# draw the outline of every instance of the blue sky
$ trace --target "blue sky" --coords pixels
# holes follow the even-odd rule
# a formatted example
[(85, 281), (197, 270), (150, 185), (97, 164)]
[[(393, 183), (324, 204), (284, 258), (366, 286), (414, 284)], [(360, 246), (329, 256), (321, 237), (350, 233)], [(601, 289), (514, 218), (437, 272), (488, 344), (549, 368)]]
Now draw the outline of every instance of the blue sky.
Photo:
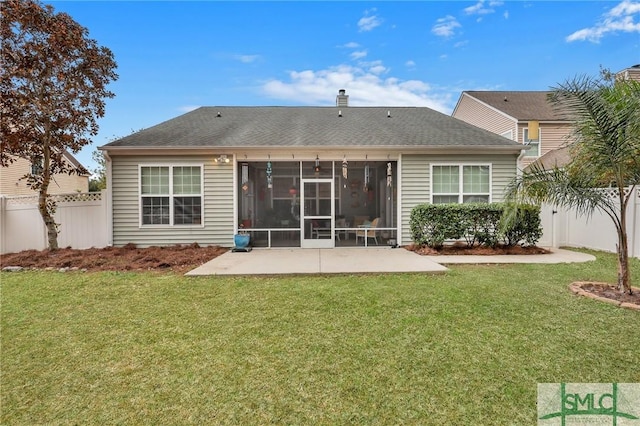
[(122, 137), (205, 105), (230, 106), (334, 106), (338, 89), (346, 89), (352, 106), (427, 106), (450, 115), (462, 90), (546, 90), (579, 74), (597, 75), (601, 66), (615, 72), (640, 63), (640, 0), (608, 1), (479, 1), (352, 1), (223, 2), (219, 1), (172, 2), (168, 1), (47, 1), (59, 12), (66, 12), (89, 30), (89, 36), (113, 51), (118, 65), (119, 78), (111, 87), (117, 97), (108, 101), (105, 117), (100, 120), (100, 133), (76, 157), (87, 166), (92, 168), (91, 151), (117, 137)]

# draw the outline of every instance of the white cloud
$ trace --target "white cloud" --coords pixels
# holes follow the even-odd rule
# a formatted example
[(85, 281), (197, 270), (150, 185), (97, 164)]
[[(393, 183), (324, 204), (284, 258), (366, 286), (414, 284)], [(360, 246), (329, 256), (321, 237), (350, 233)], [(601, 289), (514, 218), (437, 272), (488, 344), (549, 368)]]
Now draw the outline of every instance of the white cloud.
[[(496, 11), (490, 7), (485, 7), (485, 0), (480, 0), (474, 5), (466, 8), (462, 10), (469, 15), (479, 14), (480, 15), (493, 13)], [(498, 5), (495, 2), (490, 2), (490, 6)]]
[(378, 75), (383, 74), (389, 71), (387, 67), (386, 68), (382, 62), (382, 61), (375, 61), (371, 62), (363, 62), (359, 64), (361, 68), (366, 68), (370, 73)]
[(361, 45), (356, 42), (349, 42), (341, 46), (339, 46), (339, 47), (351, 49), (359, 48), (360, 46)]
[(634, 2), (627, 0), (625, 0), (611, 10), (609, 13), (612, 16), (622, 16), (635, 14), (640, 12), (640, 2)]
[(375, 15), (369, 15), (372, 13), (376, 12), (376, 8), (365, 11), (365, 16), (362, 17), (358, 22), (359, 31), (362, 32), (370, 31), (382, 24), (382, 19)]
[(461, 25), (453, 16), (449, 15), (445, 17), (438, 19), (435, 24), (432, 28), (431, 32), (438, 36), (447, 37), (452, 37), (455, 33), (455, 29), (461, 27)]
[(340, 65), (321, 70), (290, 71), (288, 81), (274, 79), (264, 84), (262, 88), (265, 94), (274, 98), (307, 105), (315, 105), (326, 106), (335, 105), (335, 97), (341, 88), (346, 89), (351, 106), (422, 106), (429, 107), (447, 114), (451, 111), (451, 100), (454, 93), (443, 90), (436, 90), (427, 83), (419, 80), (408, 80), (404, 81), (394, 77), (383, 78), (378, 71), (388, 69), (380, 62), (376, 61), (371, 67), (367, 68), (360, 66)]
[(566, 42), (581, 41), (587, 40), (595, 43), (599, 42), (601, 38), (610, 33), (614, 34), (620, 32), (636, 32), (640, 33), (640, 22), (636, 22), (637, 15), (640, 15), (640, 2), (636, 2), (628, 0), (624, 0), (602, 16), (600, 20), (594, 26), (578, 30), (566, 37)]
[(415, 67), (416, 65), (415, 61), (411, 60), (409, 60), (405, 62), (405, 66), (411, 68)]
[(260, 58), (260, 55), (235, 55), (234, 58), (235, 59), (243, 63), (250, 63), (254, 62)]
[(469, 44), (469, 41), (467, 40), (462, 40), (464, 41), (457, 42), (454, 44), (454, 48), (458, 48), (463, 47)]
[(363, 51), (355, 51), (350, 54), (351, 59), (354, 60), (360, 59), (366, 57), (367, 55), (367, 51), (365, 50), (361, 50)]

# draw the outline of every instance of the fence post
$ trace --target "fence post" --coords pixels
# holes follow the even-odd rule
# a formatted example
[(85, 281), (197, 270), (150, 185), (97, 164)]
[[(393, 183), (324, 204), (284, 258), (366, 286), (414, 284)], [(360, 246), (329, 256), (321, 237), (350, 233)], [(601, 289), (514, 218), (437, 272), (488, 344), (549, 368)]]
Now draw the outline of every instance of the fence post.
[(102, 189), (101, 192), (101, 207), (103, 211), (104, 223), (106, 235), (106, 246), (110, 247), (113, 246), (113, 223), (112, 219), (111, 198), (111, 193), (109, 189)]
[(0, 194), (0, 254), (4, 254), (6, 249), (6, 213), (5, 215), (6, 207), (6, 196)]

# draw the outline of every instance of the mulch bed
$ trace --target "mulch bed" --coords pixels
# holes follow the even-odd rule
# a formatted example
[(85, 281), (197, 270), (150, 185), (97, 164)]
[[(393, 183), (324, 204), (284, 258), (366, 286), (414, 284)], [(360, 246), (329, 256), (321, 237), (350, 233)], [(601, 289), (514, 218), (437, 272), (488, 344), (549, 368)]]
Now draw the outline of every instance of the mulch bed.
[(422, 255), (505, 255), (528, 255), (547, 254), (551, 251), (535, 246), (508, 246), (500, 245), (496, 247), (489, 247), (479, 246), (469, 247), (465, 244), (457, 244), (446, 245), (441, 248), (437, 249), (425, 246), (415, 245), (409, 245), (404, 248)]
[(68, 248), (60, 249), (55, 251), (45, 250), (41, 251), (29, 250), (0, 256), (0, 264), (2, 268), (9, 266), (19, 266), (24, 268), (43, 269), (51, 268), (56, 269), (66, 268), (90, 271), (146, 271), (150, 270), (171, 271), (178, 273), (184, 273), (199, 266), (228, 251), (227, 247), (211, 246), (202, 247), (196, 244), (161, 247), (138, 248), (132, 244), (122, 247), (93, 248), (81, 250)]
[(640, 289), (638, 288), (632, 287), (632, 294), (630, 295), (619, 291), (616, 286), (607, 283), (597, 282), (576, 282), (571, 284), (570, 288), (574, 293), (626, 307), (632, 308), (640, 310)]

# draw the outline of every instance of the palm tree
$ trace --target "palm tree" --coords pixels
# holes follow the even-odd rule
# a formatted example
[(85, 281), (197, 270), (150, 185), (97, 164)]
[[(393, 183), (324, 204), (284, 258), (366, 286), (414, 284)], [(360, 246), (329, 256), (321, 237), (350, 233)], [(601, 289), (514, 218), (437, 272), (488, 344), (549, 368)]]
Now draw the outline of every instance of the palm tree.
[(631, 295), (626, 211), (636, 187), (640, 182), (640, 81), (609, 79), (604, 71), (601, 78), (578, 77), (553, 88), (549, 101), (573, 122), (573, 131), (568, 144), (572, 160), (562, 168), (556, 167), (549, 169), (535, 163), (525, 172), (514, 180), (508, 188), (506, 197), (516, 206), (511, 212), (511, 217), (515, 217), (518, 204), (525, 202), (547, 203), (566, 208), (574, 208), (581, 214), (589, 215), (598, 210), (604, 213), (612, 220), (617, 232), (618, 289)]

